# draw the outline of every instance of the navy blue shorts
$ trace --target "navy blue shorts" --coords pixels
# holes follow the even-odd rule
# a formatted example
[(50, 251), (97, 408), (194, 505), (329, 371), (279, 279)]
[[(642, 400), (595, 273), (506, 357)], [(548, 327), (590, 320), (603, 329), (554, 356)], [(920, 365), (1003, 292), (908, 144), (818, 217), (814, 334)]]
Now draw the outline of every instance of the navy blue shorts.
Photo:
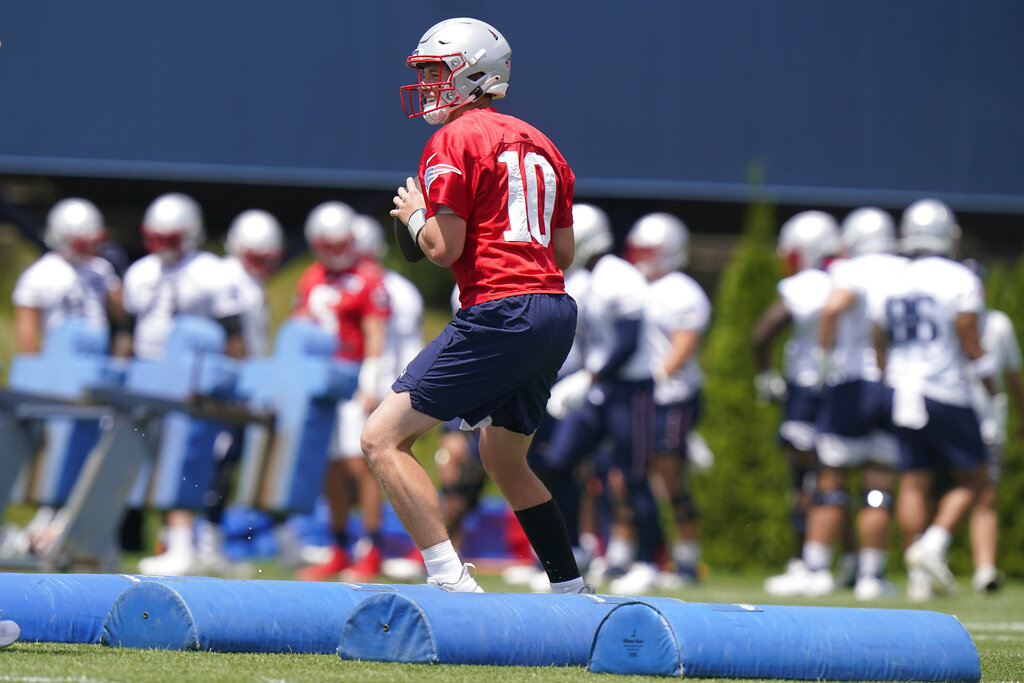
[(787, 383), (787, 395), (784, 408), (784, 421), (790, 421), (816, 423), (821, 401), (821, 392), (816, 388), (791, 383)]
[(886, 411), (886, 388), (882, 383), (864, 380), (857, 380), (823, 388), (817, 422), (817, 431), (821, 434), (833, 434), (845, 437), (861, 437), (866, 436), (877, 430), (891, 430), (890, 413)]
[[(948, 405), (925, 397), (925, 406), (929, 421), (919, 430), (902, 427), (893, 427), (899, 443), (900, 468), (904, 471), (939, 468), (948, 464), (962, 470), (972, 470), (987, 462), (987, 451), (982, 439), (976, 414), (971, 407)], [(885, 396), (887, 414), (891, 415), (893, 390), (888, 387)]]
[[(603, 381), (596, 386), (603, 399), (600, 403), (594, 403), (592, 394), (581, 406), (555, 425), (544, 463), (546, 468), (563, 472), (568, 471), (589, 456), (597, 457), (595, 468), (599, 473), (606, 473), (610, 466), (617, 466), (631, 483), (646, 479), (653, 448), (654, 409), (652, 380), (634, 381)], [(599, 447), (606, 438), (612, 441), (611, 453), (601, 453)]]
[(458, 311), (454, 320), (410, 362), (405, 372), (391, 386), (395, 392), (409, 392), (413, 409), (443, 421), (457, 417), (475, 425), (490, 415), (493, 425), (524, 434), (533, 434), (544, 415), (551, 387), (571, 346), (576, 328), (577, 306), (569, 295), (527, 294), (474, 305)]
[(655, 433), (654, 440), (656, 453), (663, 454), (673, 453), (684, 457), (687, 452), (686, 440), (689, 432), (695, 426), (700, 415), (700, 393), (684, 401), (662, 405), (655, 405)]

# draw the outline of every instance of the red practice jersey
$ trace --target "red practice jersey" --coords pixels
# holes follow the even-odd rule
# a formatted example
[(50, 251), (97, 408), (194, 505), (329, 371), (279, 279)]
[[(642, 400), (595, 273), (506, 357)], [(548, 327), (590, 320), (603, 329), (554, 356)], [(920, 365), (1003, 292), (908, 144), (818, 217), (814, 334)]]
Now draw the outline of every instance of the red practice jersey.
[(347, 360), (359, 362), (363, 360), (365, 343), (362, 324), (365, 317), (375, 315), (386, 319), (390, 314), (389, 298), (383, 283), (384, 274), (380, 267), (368, 260), (360, 260), (350, 269), (337, 273), (330, 273), (322, 263), (314, 262), (302, 274), (296, 286), (296, 311), (302, 311), (312, 316), (322, 329), (338, 336), (340, 344), (336, 355)]
[(426, 200), (428, 218), (437, 212), (438, 205), (446, 205), (467, 222), (464, 250), (452, 268), (458, 286), (462, 307), (524, 293), (564, 293), (563, 275), (555, 260), (551, 239), (554, 230), (571, 226), (574, 175), (559, 151), (541, 132), (524, 122), (488, 108), (470, 110), (437, 131), (428, 142), (420, 162), (419, 178)]

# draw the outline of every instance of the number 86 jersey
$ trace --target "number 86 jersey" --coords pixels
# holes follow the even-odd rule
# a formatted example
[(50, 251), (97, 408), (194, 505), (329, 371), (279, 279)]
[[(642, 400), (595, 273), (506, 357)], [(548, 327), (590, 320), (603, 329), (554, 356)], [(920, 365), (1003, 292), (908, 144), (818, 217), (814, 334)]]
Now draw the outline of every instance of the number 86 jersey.
[(925, 396), (949, 405), (970, 406), (970, 377), (967, 363), (955, 325), (956, 317), (962, 313), (979, 313), (983, 307), (983, 290), (979, 279), (963, 265), (944, 257), (928, 256), (911, 260), (892, 280), (892, 287), (878, 300), (871, 317), (889, 333), (889, 344), (885, 375), (887, 383), (897, 387), (906, 382), (919, 386)]
[(428, 142), (419, 165), (419, 178), (427, 206), (427, 217), (434, 216), (443, 205), (467, 221), (464, 250), (452, 268), (459, 289), (461, 307), (521, 294), (564, 292), (563, 274), (556, 263), (551, 241), (553, 231), (571, 226), (574, 175), (558, 150), (540, 131), (517, 119), (487, 108), (471, 110), (439, 129)]

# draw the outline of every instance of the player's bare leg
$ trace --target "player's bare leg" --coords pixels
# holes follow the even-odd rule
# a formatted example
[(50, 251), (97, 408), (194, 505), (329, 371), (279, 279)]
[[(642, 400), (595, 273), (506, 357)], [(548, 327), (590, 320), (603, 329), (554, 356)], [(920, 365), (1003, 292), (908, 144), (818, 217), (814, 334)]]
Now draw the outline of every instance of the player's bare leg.
[(553, 591), (579, 593), (586, 589), (577, 566), (565, 522), (557, 505), (546, 487), (528, 466), (525, 458), (533, 437), (490, 425), (481, 431), (480, 454), (484, 468), (506, 497), (547, 574)]

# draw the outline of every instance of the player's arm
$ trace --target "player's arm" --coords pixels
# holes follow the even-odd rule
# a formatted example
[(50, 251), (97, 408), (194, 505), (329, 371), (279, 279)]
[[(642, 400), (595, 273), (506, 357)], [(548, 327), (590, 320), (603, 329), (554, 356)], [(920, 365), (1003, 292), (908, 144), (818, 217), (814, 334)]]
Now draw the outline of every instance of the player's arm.
[(225, 355), (238, 359), (243, 359), (247, 357), (247, 352), (241, 328), (241, 316), (236, 314), (223, 317), (218, 319), (218, 321), (224, 329), (227, 335), (224, 350)]
[(15, 306), (15, 325), (16, 349), (18, 353), (39, 353), (41, 346), (42, 313), (40, 309), (27, 306)]
[(461, 256), (465, 241), (466, 221), (445, 206), (440, 206), (434, 216), (426, 218), (426, 204), (417, 180), (409, 177), (404, 187), (400, 187), (393, 201), (395, 208), (391, 210), (390, 214), (401, 221), (407, 228), (412, 239), (432, 262), (442, 267), (449, 267)]
[(694, 330), (680, 329), (674, 331), (670, 337), (670, 349), (661, 368), (654, 368), (655, 379), (670, 376), (676, 372), (688, 362), (698, 348), (701, 337), (700, 333)]
[(364, 340), (364, 358), (360, 368), (358, 380), (359, 390), (363, 394), (364, 408), (367, 412), (372, 411), (380, 401), (378, 394), (380, 375), (380, 357), (383, 351), (386, 331), (384, 316), (377, 314), (368, 314), (363, 316), (360, 324)]
[(572, 225), (567, 228), (554, 229), (552, 237), (552, 242), (556, 263), (561, 270), (565, 271), (572, 265), (574, 258), (575, 241)]
[(605, 365), (597, 372), (593, 374), (593, 381), (596, 382), (615, 375), (638, 348), (642, 321), (640, 317), (622, 317), (615, 321), (614, 325), (615, 335), (615, 341)]
[(986, 354), (980, 342), (978, 331), (978, 318), (975, 312), (959, 312), (954, 320), (954, 326), (963, 352), (973, 367), (975, 374), (984, 385), (990, 395), (996, 395), (997, 389), (992, 378), (997, 369), (994, 357)]
[(132, 339), (134, 327), (134, 318), (128, 314), (124, 307), (123, 300), (123, 288), (119, 285), (108, 291), (106, 303), (106, 312), (111, 333), (110, 354), (116, 357), (125, 358), (131, 356), (132, 350)]
[(819, 342), (822, 348), (827, 350), (832, 348), (834, 344), (838, 317), (856, 301), (856, 296), (852, 291), (841, 289), (835, 289), (830, 294), (821, 314), (819, 336)]
[(782, 300), (777, 298), (761, 316), (755, 325), (751, 338), (751, 344), (759, 372), (770, 369), (771, 364), (771, 352), (774, 339), (791, 323), (791, 317)]

